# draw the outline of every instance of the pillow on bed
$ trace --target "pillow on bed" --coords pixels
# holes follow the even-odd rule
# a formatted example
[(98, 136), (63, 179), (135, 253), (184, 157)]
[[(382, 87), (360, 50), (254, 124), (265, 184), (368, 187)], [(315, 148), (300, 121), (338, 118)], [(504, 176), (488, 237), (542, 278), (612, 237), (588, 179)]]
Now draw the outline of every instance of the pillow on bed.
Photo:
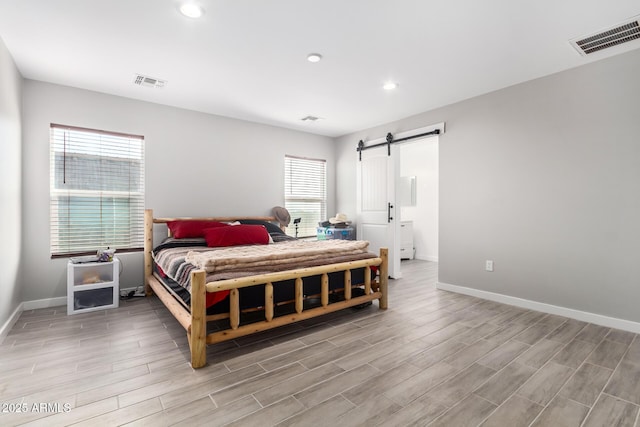
[(279, 226), (273, 223), (267, 221), (257, 220), (248, 219), (239, 220), (240, 224), (244, 224), (263, 225), (267, 230), (270, 233), (283, 233)]
[(243, 224), (233, 226), (204, 229), (204, 236), (208, 247), (221, 247), (256, 244), (261, 244), (265, 245), (269, 243), (269, 234), (264, 226), (260, 225), (250, 225)]
[(186, 238), (193, 238), (204, 237), (204, 230), (209, 228), (226, 227), (229, 225), (218, 221), (205, 220), (177, 220), (168, 222), (167, 225), (173, 237), (177, 239)]
[(267, 221), (257, 220), (240, 220), (240, 223), (245, 224), (259, 224), (264, 225), (268, 232), (273, 242), (278, 242), (290, 240), (296, 240), (295, 238), (288, 235), (277, 225), (273, 223)]

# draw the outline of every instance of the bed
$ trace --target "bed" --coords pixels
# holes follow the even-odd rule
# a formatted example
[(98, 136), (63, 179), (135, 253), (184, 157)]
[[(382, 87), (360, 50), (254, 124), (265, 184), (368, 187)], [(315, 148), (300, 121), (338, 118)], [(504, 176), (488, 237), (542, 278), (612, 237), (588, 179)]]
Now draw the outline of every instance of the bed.
[[(388, 265), (388, 250), (381, 247), (378, 254), (369, 253), (368, 242), (354, 241), (328, 242), (289, 239), (273, 222), (275, 218), (269, 217), (154, 218), (152, 209), (145, 212), (145, 242), (144, 246), (145, 288), (147, 295), (156, 295), (186, 331), (190, 348), (192, 368), (199, 368), (206, 365), (206, 346), (344, 309), (361, 307), (377, 300), (380, 309), (387, 309)], [(167, 227), (167, 237), (154, 245), (154, 226)], [(225, 322), (224, 328), (208, 333), (207, 322)]]

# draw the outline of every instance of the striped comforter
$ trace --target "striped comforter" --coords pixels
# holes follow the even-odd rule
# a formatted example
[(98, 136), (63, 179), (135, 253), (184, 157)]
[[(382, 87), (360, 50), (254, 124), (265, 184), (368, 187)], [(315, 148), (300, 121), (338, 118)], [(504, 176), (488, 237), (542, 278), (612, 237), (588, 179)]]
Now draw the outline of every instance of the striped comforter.
[(165, 274), (186, 289), (190, 291), (190, 273), (195, 269), (203, 269), (207, 271), (207, 282), (295, 269), (372, 258), (378, 256), (368, 252), (368, 241), (330, 240), (323, 241), (293, 240), (264, 245), (237, 246), (226, 248), (211, 248), (204, 246), (189, 246), (173, 247), (168, 244), (155, 249), (153, 255), (155, 262)]

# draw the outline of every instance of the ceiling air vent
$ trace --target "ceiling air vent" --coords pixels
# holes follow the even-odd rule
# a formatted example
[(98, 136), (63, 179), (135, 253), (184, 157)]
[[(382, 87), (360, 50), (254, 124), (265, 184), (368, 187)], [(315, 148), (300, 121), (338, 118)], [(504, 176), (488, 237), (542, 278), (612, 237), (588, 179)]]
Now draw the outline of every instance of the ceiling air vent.
[(300, 120), (305, 121), (316, 121), (320, 118), (318, 117), (309, 115), (309, 116), (304, 117)]
[(576, 48), (581, 55), (585, 56), (592, 53), (618, 45), (638, 39), (640, 39), (640, 25), (638, 17), (612, 28), (607, 29), (599, 33), (583, 37), (576, 39), (570, 40), (571, 44)]
[(165, 86), (167, 82), (166, 81), (146, 76), (140, 74), (136, 74), (133, 83), (140, 86), (157, 88), (161, 88)]

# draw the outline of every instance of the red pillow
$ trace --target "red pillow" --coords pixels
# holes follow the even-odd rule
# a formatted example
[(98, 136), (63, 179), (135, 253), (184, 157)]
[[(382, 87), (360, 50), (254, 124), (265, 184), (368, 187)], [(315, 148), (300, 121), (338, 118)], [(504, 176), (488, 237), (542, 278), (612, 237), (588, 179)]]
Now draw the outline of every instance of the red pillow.
[(256, 225), (242, 224), (233, 226), (204, 229), (204, 236), (208, 247), (221, 247), (256, 244), (269, 244), (269, 235), (266, 229), (263, 225)]
[(226, 227), (230, 225), (221, 222), (206, 220), (177, 220), (168, 222), (167, 225), (173, 237), (177, 239), (184, 238), (193, 238), (204, 237), (204, 230), (208, 228), (221, 227)]

